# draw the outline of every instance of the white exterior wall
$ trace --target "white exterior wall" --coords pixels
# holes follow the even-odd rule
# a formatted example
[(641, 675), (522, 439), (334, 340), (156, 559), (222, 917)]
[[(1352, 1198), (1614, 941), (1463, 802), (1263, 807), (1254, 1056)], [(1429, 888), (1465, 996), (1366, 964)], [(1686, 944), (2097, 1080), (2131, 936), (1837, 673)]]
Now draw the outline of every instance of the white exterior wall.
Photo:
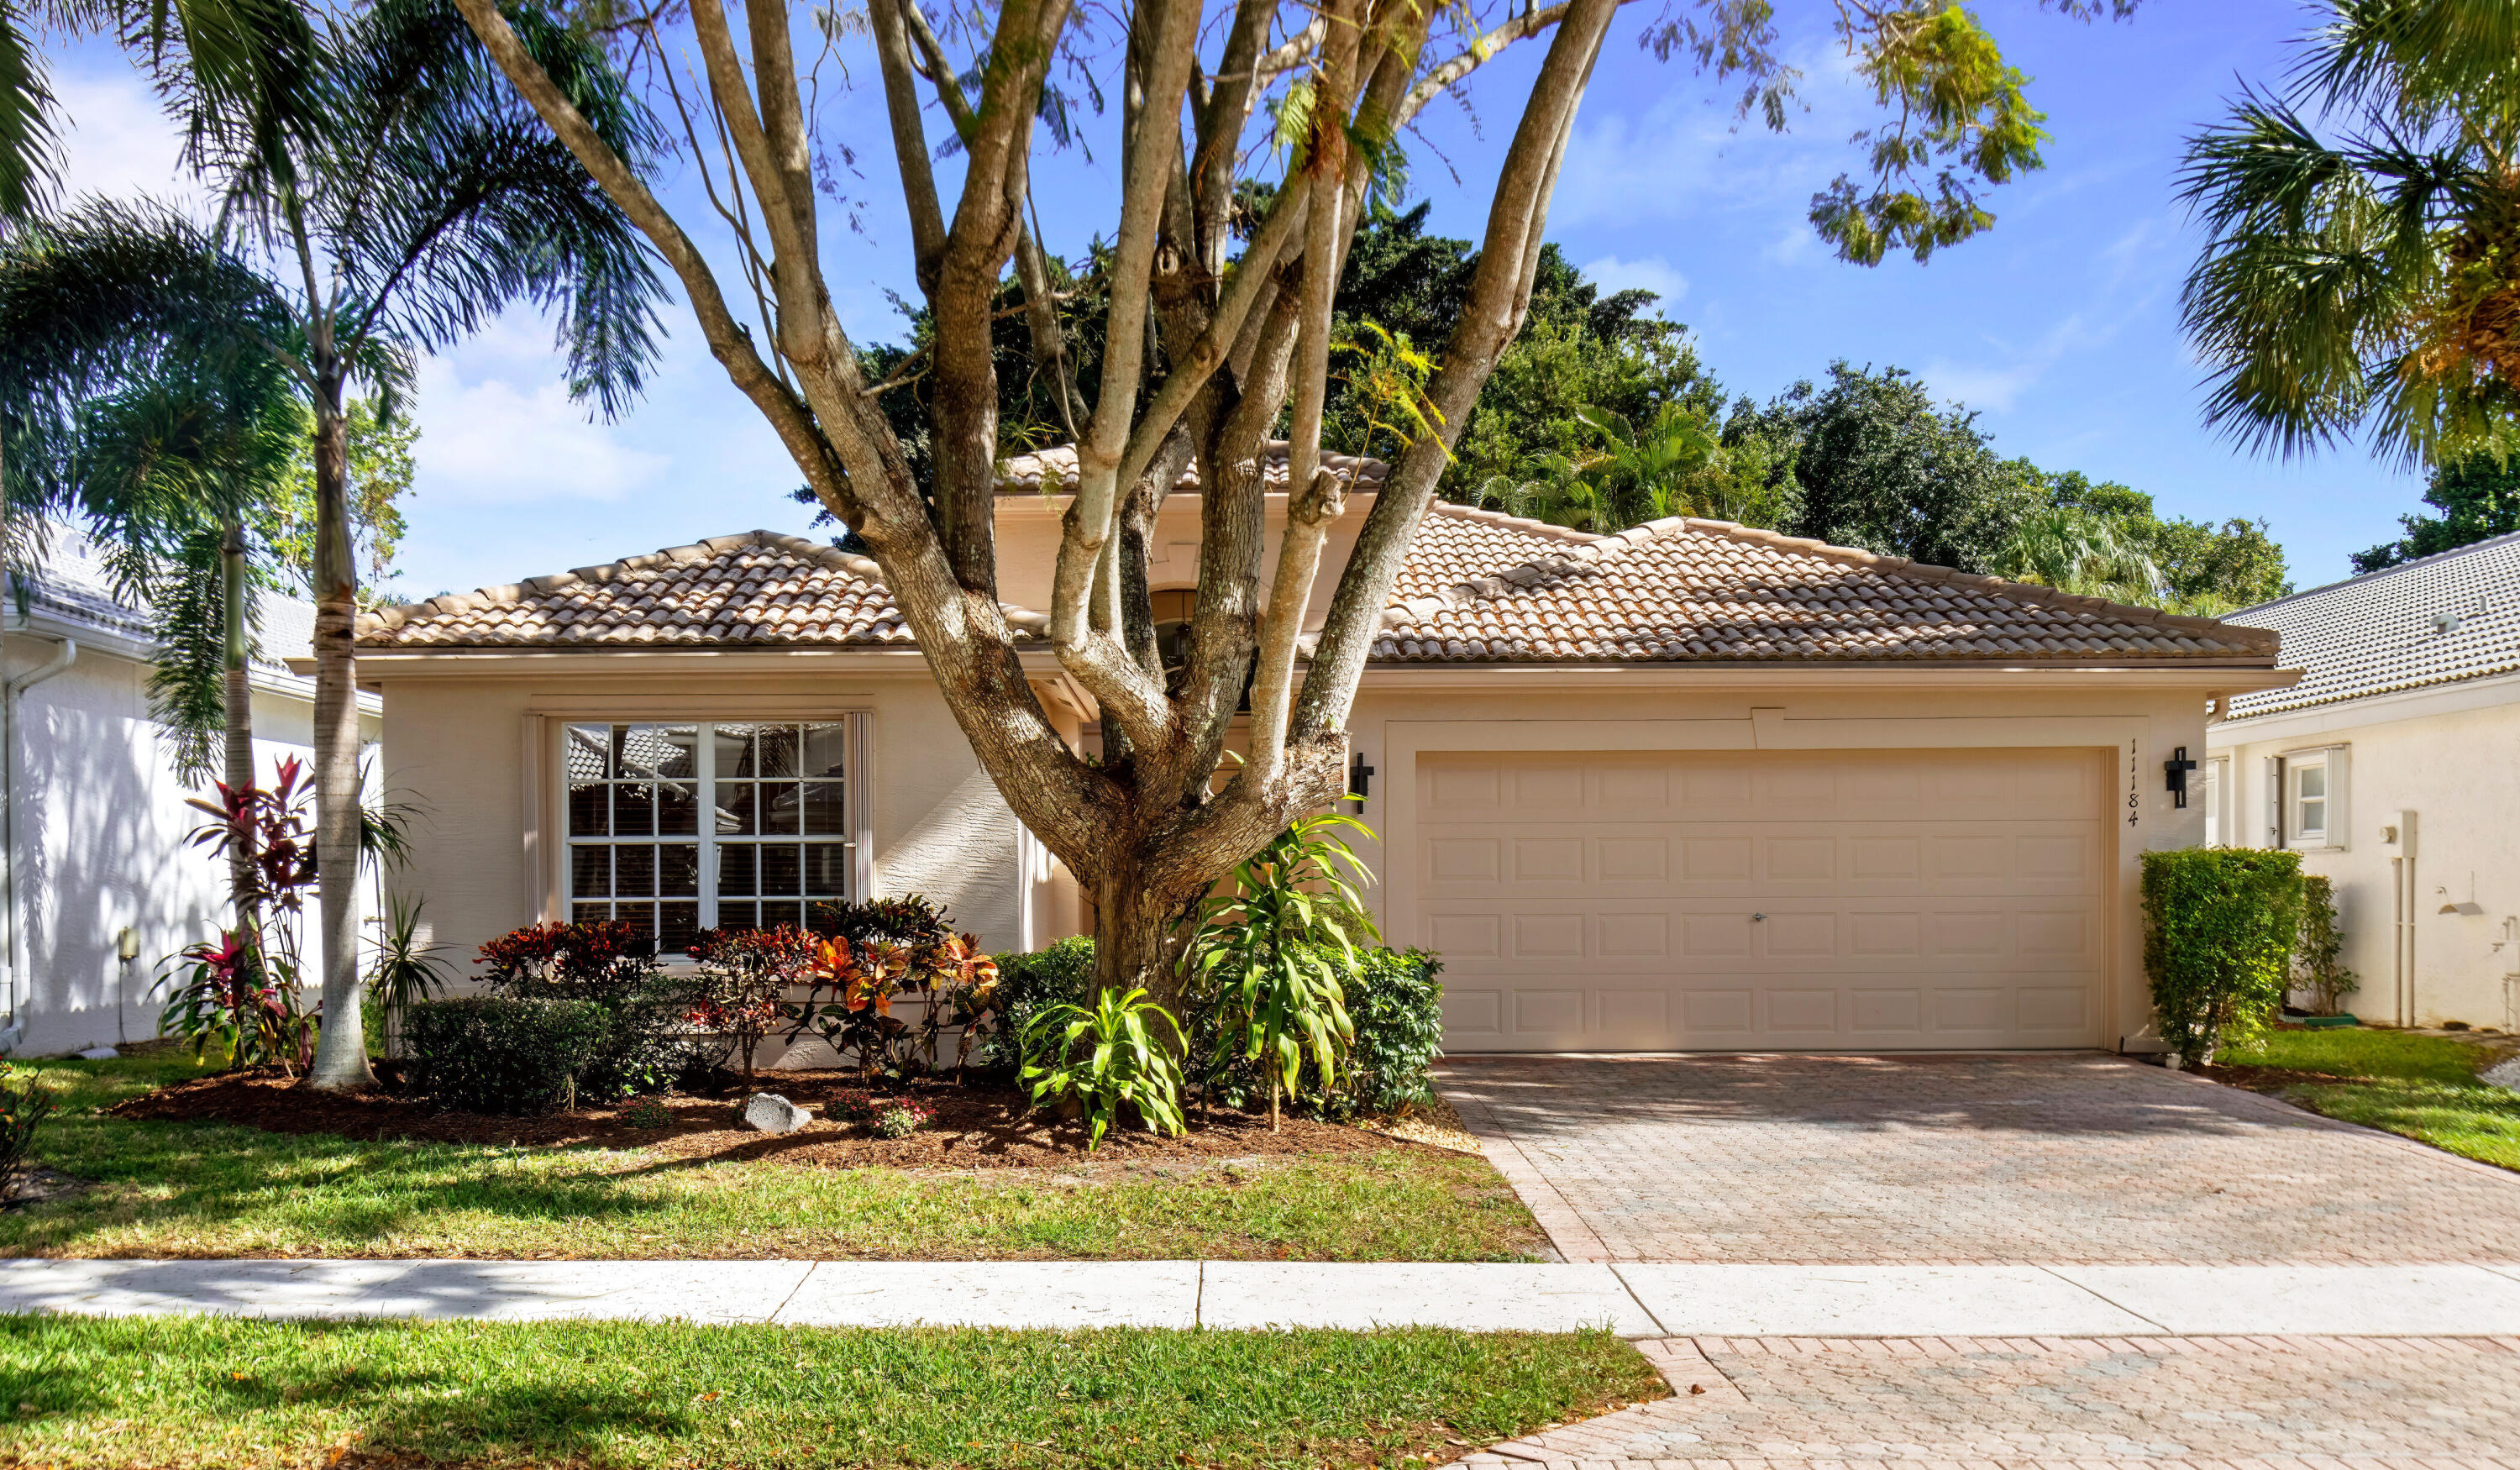
[[(215, 855), (190, 847), (185, 839), (204, 819), (188, 806), (150, 708), (147, 663), (82, 638), (76, 659), (67, 670), (22, 693), (11, 734), (18, 759), (17, 851), (9, 871), (17, 890), (23, 1008), (20, 1055), (56, 1053), (154, 1036), (163, 998), (156, 983), (166, 956), (213, 933), (226, 913), (226, 874)], [(281, 757), (310, 755), (311, 707), (305, 700), (258, 690), (254, 699), (258, 769), (266, 774)], [(55, 655), (56, 639), (12, 634), (1, 640), (12, 678), (39, 668)], [(116, 958), (117, 934), (126, 924), (139, 930), (140, 957), (125, 967)]]
[[(2228, 762), (2220, 795), (2223, 837), (2230, 845), (2267, 845), (2270, 756), (2340, 746), (2346, 754), (2342, 821), (2331, 821), (2328, 844), (2302, 849), (2305, 869), (2332, 879), (2346, 940), (2344, 960), (2360, 977), (2360, 990), (2346, 997), (2344, 1007), (2369, 1020), (2429, 1025), (2451, 1020), (2514, 1029), (2520, 1026), (2520, 679), (2505, 678), (2218, 725), (2208, 735), (2210, 757)], [(2407, 845), (2382, 840), (2407, 812), (2414, 813), (2410, 931), (2400, 931), (2399, 869)], [(2401, 949), (2412, 942), (2411, 998)], [(2443, 907), (2472, 904), (2482, 912), (2443, 913)]]

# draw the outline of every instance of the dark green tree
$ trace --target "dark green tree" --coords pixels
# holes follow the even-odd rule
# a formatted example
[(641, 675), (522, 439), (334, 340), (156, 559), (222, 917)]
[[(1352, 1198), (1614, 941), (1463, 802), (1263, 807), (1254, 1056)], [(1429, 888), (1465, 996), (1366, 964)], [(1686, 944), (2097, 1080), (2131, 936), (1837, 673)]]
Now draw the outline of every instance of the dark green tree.
[(2165, 605), (2195, 614), (2216, 615), (2288, 595), (2292, 589), (2283, 550), (2271, 536), (2267, 522), (2231, 517), (2220, 524), (2157, 514), (2152, 497), (2117, 482), (2093, 482), (2079, 470), (2045, 475), (2050, 505), (2088, 511), (2108, 520), (2153, 562), (2162, 579)]
[(2046, 503), (2046, 487), (2030, 467), (1998, 457), (1972, 412), (1938, 405), (1914, 376), (1900, 368), (1859, 369), (1839, 360), (1824, 386), (1800, 381), (1740, 426), (1788, 448), (1801, 502), (1789, 528), (1793, 534), (1968, 571), (1987, 572), (2022, 515)]
[(2367, 573), (2520, 530), (2520, 460), (2506, 460), (2486, 452), (2454, 459), (2436, 469), (2422, 501), (2442, 513), (2428, 516), (2401, 515), (2404, 534), (2400, 539), (2371, 548), (2350, 557), (2357, 574)]

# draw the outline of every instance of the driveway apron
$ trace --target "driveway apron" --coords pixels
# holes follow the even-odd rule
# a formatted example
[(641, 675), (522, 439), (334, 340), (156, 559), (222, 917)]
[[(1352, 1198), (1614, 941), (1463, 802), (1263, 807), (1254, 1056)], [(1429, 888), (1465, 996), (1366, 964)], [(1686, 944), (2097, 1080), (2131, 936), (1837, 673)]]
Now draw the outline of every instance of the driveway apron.
[(2093, 1052), (1991, 1055), (1672, 1055), (1453, 1058), (1443, 1066), (1440, 1088), (1570, 1261), (1806, 1264), (2362, 1265), (2508, 1262), (2520, 1255), (2520, 1177), (2183, 1074)]

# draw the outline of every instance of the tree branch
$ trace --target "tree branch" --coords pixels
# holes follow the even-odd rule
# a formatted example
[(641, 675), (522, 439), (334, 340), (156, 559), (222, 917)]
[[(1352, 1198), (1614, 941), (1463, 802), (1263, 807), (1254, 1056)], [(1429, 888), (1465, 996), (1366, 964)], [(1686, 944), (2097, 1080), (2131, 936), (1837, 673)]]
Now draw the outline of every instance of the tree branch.
[(916, 277), (924, 294), (934, 292), (945, 234), (938, 192), (925, 139), (920, 100), (917, 95), (905, 10), (911, 8), (909, 0), (870, 0), (869, 15), (884, 88), (888, 120), (912, 232)]

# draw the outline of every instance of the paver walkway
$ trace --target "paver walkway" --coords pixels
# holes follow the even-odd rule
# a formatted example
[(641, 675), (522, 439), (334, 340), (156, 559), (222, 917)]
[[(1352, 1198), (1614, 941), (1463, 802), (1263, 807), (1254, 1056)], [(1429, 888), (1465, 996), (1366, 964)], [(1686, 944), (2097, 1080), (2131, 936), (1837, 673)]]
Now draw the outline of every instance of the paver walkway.
[(1640, 1344), (1675, 1388), (1675, 1397), (1474, 1453), (1462, 1463), (1477, 1470), (1526, 1470), (1534, 1464), (1603, 1470), (1649, 1465), (1706, 1470), (1845, 1470), (1874, 1464), (2014, 1467), (2207, 1465), (2223, 1470), (2442, 1470), (2520, 1465), (2520, 1338), (2357, 1339), (2157, 1338), (2135, 1339), (1684, 1339)]
[(2509, 1260), (2520, 1247), (2520, 1177), (2301, 1111), (2276, 1100), (2101, 1053), (1900, 1057), (1805, 1056), (1459, 1057), (1443, 1063), (1440, 1086), (1570, 1261), (1848, 1264), (2017, 1262), (2048, 1264), (2439, 1263)]

